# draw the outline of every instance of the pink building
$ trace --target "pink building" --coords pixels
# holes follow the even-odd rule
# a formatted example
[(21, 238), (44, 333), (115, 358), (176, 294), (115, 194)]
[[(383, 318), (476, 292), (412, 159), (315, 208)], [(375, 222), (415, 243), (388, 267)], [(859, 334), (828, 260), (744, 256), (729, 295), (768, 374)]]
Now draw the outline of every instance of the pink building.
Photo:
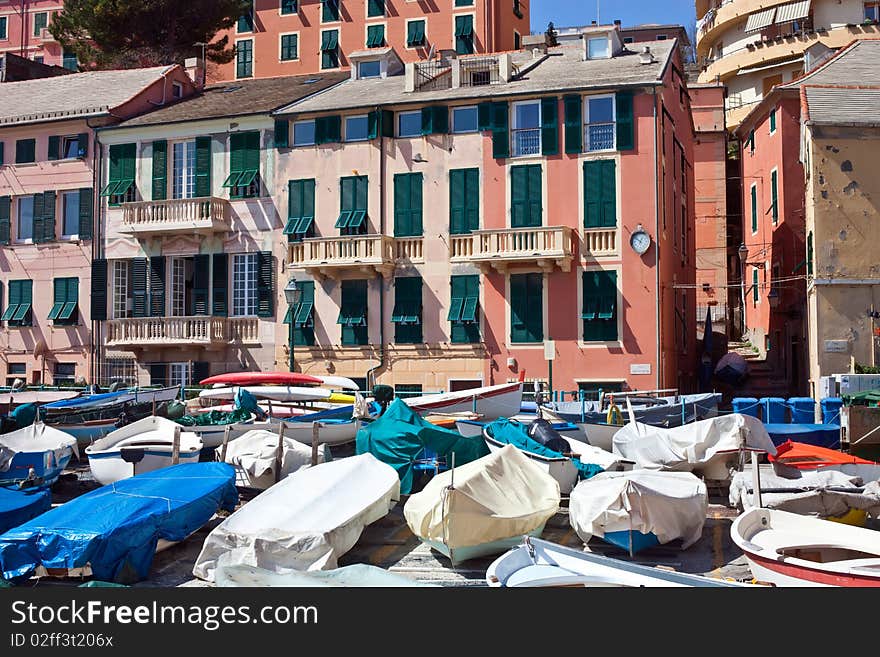
[(149, 110), (162, 103), (193, 93), (194, 87), (180, 66), (133, 70), (84, 73), (0, 85), (0, 285), (2, 289), (0, 356), (4, 382), (19, 378), (33, 384), (94, 380), (92, 351), (90, 302), (96, 189), (94, 171), (100, 158), (95, 148), (94, 129)]
[(322, 71), (347, 70), (352, 64), (348, 57), (350, 53), (372, 49), (392, 47), (403, 62), (424, 60), (432, 52), (482, 53), (519, 49), (522, 38), (531, 34), (527, 0), (441, 0), (437, 2), (414, 2), (410, 0), (254, 0), (252, 14), (241, 18), (233, 29), (219, 33), (218, 38), (227, 36), (238, 52), (231, 64), (210, 66), (207, 77), (212, 80), (224, 80), (308, 74)]
[(50, 65), (63, 66), (72, 70), (77, 70), (76, 57), (72, 54), (67, 54), (59, 43), (54, 40), (48, 29), (54, 15), (63, 9), (63, 0), (0, 0), (0, 56), (7, 52)]
[[(694, 150), (690, 100), (675, 39), (650, 43), (648, 52), (625, 51), (616, 25), (586, 28), (579, 43), (547, 49), (540, 36), (527, 39), (522, 52), (407, 64), (403, 74), (367, 79), (355, 69), (351, 80), (276, 113), (283, 137), (275, 175), (279, 209), (287, 209), (288, 274), (305, 293), (289, 317), (297, 369), (310, 373), (335, 373), (394, 386), (400, 392), (448, 390), (515, 380), (524, 369), (528, 380), (551, 380), (554, 390), (695, 389), (694, 196)], [(382, 72), (395, 70), (393, 52), (372, 54)]]

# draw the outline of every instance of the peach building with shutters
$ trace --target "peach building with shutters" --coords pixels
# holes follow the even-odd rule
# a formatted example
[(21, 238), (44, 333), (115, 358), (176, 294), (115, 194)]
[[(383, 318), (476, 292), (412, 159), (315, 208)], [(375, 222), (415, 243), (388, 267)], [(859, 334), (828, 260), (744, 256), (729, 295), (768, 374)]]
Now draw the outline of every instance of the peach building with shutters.
[(20, 379), (30, 384), (54, 384), (95, 380), (90, 300), (92, 259), (95, 229), (95, 171), (101, 158), (95, 149), (94, 129), (140, 113), (172, 99), (177, 88), (181, 96), (191, 94), (194, 88), (182, 68), (175, 66), (123, 71), (91, 72), (0, 85), (0, 308), (0, 377), (5, 384)]
[(66, 53), (62, 47), (49, 32), (48, 28), (52, 21), (52, 17), (63, 9), (63, 0), (0, 0), (0, 58), (9, 53), (50, 65), (62, 66), (77, 71), (77, 59), (72, 53)]

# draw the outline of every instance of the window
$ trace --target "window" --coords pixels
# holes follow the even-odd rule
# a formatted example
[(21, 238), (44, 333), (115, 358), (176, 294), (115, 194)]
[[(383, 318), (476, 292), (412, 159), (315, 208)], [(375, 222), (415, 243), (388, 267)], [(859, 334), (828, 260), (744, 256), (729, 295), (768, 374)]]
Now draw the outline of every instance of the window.
[(426, 45), (426, 20), (413, 20), (407, 22), (407, 47), (410, 48), (421, 47)]
[(368, 344), (367, 305), (367, 280), (342, 280), (341, 288), (340, 313), (336, 322), (341, 326), (341, 341), (343, 346), (359, 346)]
[(64, 385), (71, 385), (75, 383), (76, 367), (76, 363), (67, 363), (55, 362), (53, 370), (53, 383), (55, 386)]
[(623, 37), (623, 43), (626, 44), (630, 44), (634, 43), (634, 37), (628, 36), (627, 37)]
[(585, 135), (584, 140), (587, 151), (614, 150), (616, 139), (616, 118), (615, 97), (610, 96), (595, 96), (586, 98), (584, 104), (584, 111)]
[(473, 15), (463, 15), (461, 16), (455, 16), (455, 48), (457, 54), (472, 54), (474, 51), (473, 26)]
[(466, 344), (477, 343), (481, 342), (478, 313), (479, 297), (479, 276), (475, 275), (451, 276), (451, 293), (449, 311), (447, 319), (451, 324), (451, 342), (455, 344)]
[(298, 9), (298, 0), (280, 0), (280, 15), (288, 15), (297, 13)]
[(753, 155), (755, 151), (755, 132), (753, 128), (749, 133), (748, 142), (750, 153)]
[(514, 32), (514, 50), (520, 50), (521, 48), (521, 36), (519, 32), (515, 31)]
[(100, 365), (99, 383), (104, 386), (108, 386), (118, 381), (124, 385), (137, 385), (137, 370), (135, 358), (107, 358)]
[(101, 197), (109, 197), (109, 206), (117, 206), (122, 203), (134, 201), (136, 193), (135, 183), (135, 166), (136, 144), (115, 144), (109, 147), (109, 182), (101, 192)]
[(539, 227), (543, 224), (542, 189), (542, 166), (538, 165), (512, 166), (510, 171), (511, 205), (511, 228), (534, 227)]
[(404, 277), (395, 279), (395, 302), (391, 320), (395, 325), (395, 344), (423, 344), (422, 317), (422, 277)]
[(410, 137), (421, 136), (422, 122), (422, 115), (420, 111), (402, 112), (398, 113), (398, 137)]
[(588, 271), (583, 273), (582, 281), (583, 285), (582, 296), (583, 341), (588, 342), (613, 341), (618, 340), (617, 299), (617, 273), (613, 271)]
[(295, 306), (289, 307), (283, 323), (288, 325), (292, 324), (293, 342), (294, 346), (310, 346), (315, 344), (313, 311), (314, 305), (314, 296), (315, 284), (311, 281), (300, 281), (296, 284), (302, 291), (300, 302)]
[(178, 82), (172, 82), (172, 98), (179, 99), (183, 97), (183, 85)]
[(420, 396), (423, 394), (423, 386), (420, 384), (396, 384), (394, 387), (394, 393), (396, 398), (405, 399)]
[(511, 326), (510, 339), (512, 343), (529, 343), (542, 342), (544, 338), (543, 327), (543, 276), (539, 273), (522, 274), (510, 275), (509, 280), (510, 287), (509, 291)]
[(381, 77), (381, 62), (377, 61), (370, 61), (360, 62), (358, 65), (358, 76), (360, 79)]
[(19, 326), (30, 326), (32, 322), (32, 280), (13, 280), (8, 282), (8, 291), (9, 295), (8, 304), (2, 316), (0, 316), (0, 321), (7, 321), (9, 327)]
[(408, 174), (395, 174), (394, 179), (394, 237), (414, 237), (423, 235), (423, 173), (410, 173)]
[(26, 380), (27, 368), (26, 363), (17, 363), (9, 362), (7, 365), (7, 385), (12, 385), (17, 377)]
[(286, 34), (281, 36), (280, 45), (280, 57), (281, 61), (289, 61), (298, 59), (298, 35), (294, 34)]
[(255, 131), (230, 134), (230, 174), (221, 186), (230, 190), (230, 199), (258, 197), (260, 190), (259, 164), (260, 160), (260, 133)]
[(353, 176), (340, 178), (340, 214), (335, 225), (340, 230), (342, 235), (352, 235), (367, 234), (368, 176)]
[(18, 212), (17, 241), (29, 241), (34, 239), (34, 196), (23, 196), (17, 198), (18, 208)]
[(385, 25), (371, 25), (367, 27), (367, 31), (366, 48), (377, 48), (385, 45)]
[(37, 37), (41, 36), (42, 29), (47, 28), (48, 24), (48, 12), (41, 12), (39, 13), (35, 13), (33, 17), (33, 24), (34, 28), (33, 35)]
[(753, 267), (752, 272), (752, 294), (753, 306), (757, 306), (760, 299), (759, 284), (759, 275), (757, 267)]
[(289, 197), (288, 219), (283, 231), (288, 237), (289, 242), (301, 241), (303, 238), (311, 236), (313, 232), (315, 209), (315, 179), (301, 179), (299, 180), (291, 180), (288, 185)]
[(171, 316), (179, 317), (187, 315), (189, 306), (187, 303), (187, 265), (190, 264), (189, 279), (191, 285), (192, 279), (191, 259), (179, 257), (171, 257)]
[(751, 195), (751, 231), (754, 235), (758, 230), (758, 212), (757, 189), (757, 184), (752, 184), (750, 193)]
[(776, 109), (774, 108), (769, 115), (769, 134), (774, 134), (776, 130)]
[(293, 126), (293, 146), (300, 146), (315, 145), (315, 121), (313, 120), (295, 122)]
[(385, 15), (385, 0), (367, 0), (367, 17), (380, 17)]
[(248, 33), (254, 31), (254, 10), (253, 5), (247, 13), (240, 16), (237, 22), (236, 29), (237, 33)]
[(664, 34), (661, 34), (656, 36), (656, 40), (661, 41), (667, 40), (668, 38), (668, 36)]
[(128, 261), (118, 260), (113, 262), (112, 276), (113, 276), (112, 288), (113, 292), (113, 318), (118, 319), (125, 318), (130, 316), (131, 304), (129, 298), (129, 265)]
[(0, 40), (7, 40), (8, 38), (7, 24), (8, 20), (6, 16), (2, 16), (0, 19)]
[(167, 381), (169, 386), (186, 386), (192, 384), (192, 368), (190, 363), (185, 362), (168, 363), (169, 372)]
[(607, 37), (598, 37), (588, 39), (588, 58), (591, 59), (609, 58), (609, 43)]
[(233, 256), (233, 316), (257, 316), (257, 287), (258, 277), (257, 273), (258, 261), (258, 253), (238, 254)]
[(79, 288), (79, 283), (78, 278), (55, 278), (53, 284), (54, 294), (52, 307), (48, 317), (56, 325), (77, 325), (77, 311)]
[(480, 174), (479, 169), (471, 169), (450, 170), (450, 234), (455, 235), (466, 234), (479, 229), (480, 193)]
[(72, 136), (64, 136), (61, 140), (61, 150), (60, 154), (62, 159), (75, 159), (79, 157), (79, 135), (74, 135)]
[(75, 72), (78, 71), (78, 63), (76, 54), (65, 51), (63, 53), (62, 61), (62, 65), (65, 69), (70, 70)]
[(42, 64), (44, 63), (44, 56), (42, 55), (34, 55), (33, 60), (35, 63)]
[[(322, 58), (321, 69), (330, 69), (339, 67), (338, 40), (338, 30), (329, 30), (322, 32), (321, 48)], [(327, 5), (325, 2), (325, 9)]]
[(236, 43), (236, 79), (249, 78), (253, 76), (253, 40), (243, 40)]
[(455, 107), (452, 109), (453, 129), (453, 133), (465, 133), (478, 132), (478, 110), (477, 106), (467, 106), (465, 107)]
[(772, 221), (774, 225), (778, 223), (779, 216), (778, 205), (778, 170), (774, 169), (771, 173), (771, 209)]
[(474, 2), (474, 0), (455, 0), (454, 2), (454, 6), (456, 7), (460, 7), (473, 6)]
[(196, 140), (191, 141), (179, 142), (174, 143), (172, 149), (172, 198), (177, 199), (187, 199), (195, 197), (196, 164)]
[(866, 2), (864, 5), (864, 12), (865, 20), (876, 21), (874, 22), (880, 21), (880, 3), (876, 2)]
[(513, 13), (520, 19), (524, 17), (522, 9), (522, 5), (521, 0), (513, 0)]
[(21, 139), (16, 141), (16, 157), (15, 164), (31, 163), (36, 162), (35, 153), (36, 139)]
[(595, 160), (584, 162), (583, 168), (584, 184), (584, 228), (607, 228), (617, 226), (616, 199), (617, 195), (616, 174), (616, 164), (614, 160)]
[(325, 23), (338, 21), (340, 20), (339, 11), (339, 0), (321, 0), (322, 4), (322, 16), (321, 21)]
[(69, 238), (78, 236), (79, 232), (80, 202), (80, 193), (77, 189), (76, 191), (70, 191), (62, 192), (63, 221), (62, 228), (62, 237)]
[(513, 104), (513, 128), (512, 132), (513, 156), (519, 156), (536, 155), (541, 153), (541, 103), (537, 101), (527, 101)]
[(345, 122), (345, 142), (364, 141), (368, 140), (369, 127), (367, 114), (358, 116), (346, 117)]

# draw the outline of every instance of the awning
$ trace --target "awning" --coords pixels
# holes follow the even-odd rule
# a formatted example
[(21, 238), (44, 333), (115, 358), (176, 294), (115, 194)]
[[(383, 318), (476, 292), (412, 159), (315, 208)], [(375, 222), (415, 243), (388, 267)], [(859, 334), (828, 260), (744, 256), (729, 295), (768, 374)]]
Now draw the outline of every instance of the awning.
[(799, 1), (780, 6), (777, 9), (775, 23), (779, 24), (792, 22), (804, 19), (808, 17), (810, 10), (811, 0), (799, 0)]
[(772, 8), (753, 13), (748, 17), (745, 29), (745, 33), (749, 33), (761, 30), (773, 23), (777, 8)]

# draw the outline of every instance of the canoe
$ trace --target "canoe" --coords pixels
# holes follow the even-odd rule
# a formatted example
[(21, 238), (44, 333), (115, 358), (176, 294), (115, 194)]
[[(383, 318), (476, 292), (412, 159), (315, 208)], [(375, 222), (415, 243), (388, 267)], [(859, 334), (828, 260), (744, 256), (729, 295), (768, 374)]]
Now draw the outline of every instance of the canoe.
[[(312, 388), (284, 386), (244, 386), (240, 388), (248, 392), (258, 399), (286, 402), (303, 401), (328, 401), (334, 393), (329, 389), (317, 387)], [(199, 399), (213, 399), (230, 400), (234, 399), (240, 386), (225, 386), (207, 389), (199, 391)]]
[(55, 482), (74, 455), (78, 456), (77, 442), (74, 437), (42, 422), (37, 423), (0, 436), (0, 486), (33, 487), (49, 487)]
[(276, 385), (291, 386), (305, 386), (312, 385), (323, 386), (336, 389), (359, 390), (359, 386), (350, 378), (338, 376), (311, 375), (299, 373), (283, 372), (239, 372), (237, 373), (227, 373), (210, 377), (201, 381), (199, 385), (258, 386)]
[[(227, 445), (225, 461), (236, 469), (236, 485), (264, 490), (276, 483), (276, 457), (279, 440), (277, 432), (256, 429), (248, 431), (236, 440)], [(311, 466), (312, 451), (310, 447), (285, 435), (282, 442), (281, 468), (278, 478), (279, 480), (301, 469)], [(327, 450), (319, 450), (317, 455), (318, 463), (330, 460)], [(217, 457), (219, 461), (221, 449), (217, 449)]]
[(19, 490), (0, 488), (0, 534), (21, 525), (51, 508), (51, 491), (47, 489), (35, 489)]
[(114, 431), (85, 449), (93, 477), (101, 484), (107, 484), (172, 465), (174, 435), (176, 430), (180, 431), (179, 463), (194, 463), (198, 461), (203, 444), (197, 435), (183, 429), (174, 422), (162, 417), (150, 416)]
[(784, 476), (793, 471), (804, 472), (814, 471), (819, 472), (832, 470), (841, 472), (847, 475), (859, 477), (865, 483), (880, 479), (880, 463), (860, 458), (841, 451), (789, 440), (778, 446), (775, 456), (771, 455), (769, 459), (777, 473)]
[(522, 543), (496, 559), (486, 570), (486, 581), (489, 587), (734, 587), (747, 585), (703, 576), (671, 571), (624, 561), (598, 554), (574, 549), (540, 539), (525, 537)]
[(368, 453), (321, 464), (294, 472), (255, 497), (214, 528), (206, 539), (193, 568), (193, 574), (203, 580), (214, 581), (219, 558), (223, 557), (225, 565), (249, 565), (280, 573), (292, 571), (323, 570), (336, 568), (338, 558), (354, 546), (365, 526), (387, 515), (399, 500), (399, 480), (395, 471)]
[(498, 451), (464, 465), (434, 476), (421, 491), (410, 496), (403, 508), (405, 519), (411, 531), (424, 543), (449, 558), (453, 565), (476, 557), (500, 553), (517, 544), (525, 534), (540, 536), (546, 523), (558, 510), (560, 502), (559, 485), (555, 479), (514, 445), (507, 445)]
[(744, 553), (754, 578), (777, 586), (796, 586), (880, 587), (880, 542), (877, 531), (773, 509), (753, 508), (738, 516), (731, 525), (731, 538)]
[(461, 391), (440, 394), (426, 395), (403, 399), (407, 406), (419, 413), (440, 413), (475, 412), (487, 420), (493, 420), (499, 417), (509, 417), (518, 413), (521, 406), (523, 387), (523, 383), (513, 383), (478, 388)]
[(155, 553), (185, 539), (204, 525), (220, 509), (232, 511), (238, 500), (233, 468), (224, 463), (193, 463), (174, 466), (128, 478), (89, 492), (51, 510), (0, 536), (0, 576), (7, 580), (32, 576), (93, 576), (98, 580), (126, 583), (146, 579)]

